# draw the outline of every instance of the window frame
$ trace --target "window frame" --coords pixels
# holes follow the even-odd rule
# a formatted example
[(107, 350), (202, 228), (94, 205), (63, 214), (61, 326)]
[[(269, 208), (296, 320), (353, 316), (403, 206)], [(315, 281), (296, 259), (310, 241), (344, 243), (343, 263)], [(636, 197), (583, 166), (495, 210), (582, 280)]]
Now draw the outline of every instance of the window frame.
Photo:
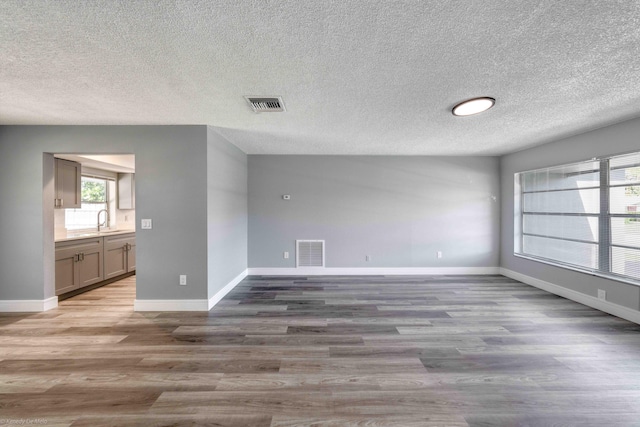
[[(83, 201), (81, 196), (81, 207), (77, 208), (69, 209), (75, 212), (83, 210), (83, 205), (102, 205), (106, 206), (102, 209), (107, 209), (111, 214), (111, 205), (110, 182), (116, 182), (113, 178), (106, 176), (102, 176), (94, 174), (84, 173), (81, 176), (81, 189), (82, 187), (82, 181), (84, 178), (88, 178), (96, 180), (100, 180), (105, 182), (105, 202), (91, 202)], [(88, 227), (84, 226), (81, 228), (69, 228), (66, 217), (66, 213), (67, 209), (65, 209), (65, 228), (74, 232), (92, 231), (97, 228), (97, 217), (96, 220), (96, 226), (90, 226)], [(110, 218), (111, 215), (107, 216)]]
[[(617, 218), (632, 219), (640, 222), (640, 212), (636, 214), (626, 213), (610, 213), (611, 197), (611, 188), (621, 188), (640, 185), (640, 181), (625, 182), (612, 184), (610, 180), (612, 171), (632, 167), (640, 167), (640, 162), (611, 168), (611, 159), (633, 155), (640, 155), (640, 152), (634, 151), (628, 153), (575, 162), (561, 164), (537, 169), (518, 172), (514, 174), (514, 245), (513, 252), (514, 256), (562, 268), (635, 285), (640, 286), (640, 277), (631, 276), (613, 272), (613, 263), (612, 256), (613, 248), (620, 248), (640, 251), (640, 242), (637, 247), (614, 243), (612, 237), (612, 219)], [(599, 189), (599, 213), (541, 212), (526, 212), (525, 207), (525, 194), (544, 193), (575, 190), (571, 188), (524, 191), (523, 177), (527, 174), (583, 164), (599, 162), (599, 169), (585, 170), (580, 173), (594, 173), (599, 171), (599, 179), (596, 186), (574, 188), (580, 190)], [(598, 222), (597, 241), (592, 241), (524, 232), (525, 215), (543, 215), (572, 216), (590, 218), (596, 218)], [(596, 268), (592, 268), (524, 252), (524, 242), (525, 236), (529, 236), (596, 245), (597, 253), (597, 259)]]

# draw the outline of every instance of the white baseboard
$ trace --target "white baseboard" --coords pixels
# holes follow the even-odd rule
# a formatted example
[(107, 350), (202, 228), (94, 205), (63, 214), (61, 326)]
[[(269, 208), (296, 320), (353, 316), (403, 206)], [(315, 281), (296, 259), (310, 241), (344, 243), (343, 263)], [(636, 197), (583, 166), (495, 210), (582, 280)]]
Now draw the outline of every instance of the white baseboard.
[(136, 299), (134, 302), (134, 311), (208, 311), (216, 304), (239, 283), (247, 276), (247, 270), (244, 270), (223, 288), (212, 297), (208, 299), (176, 300), (140, 300)]
[(566, 298), (579, 303), (638, 324), (640, 324), (640, 311), (638, 311), (606, 301), (548, 282), (526, 275), (504, 268), (500, 268), (501, 274), (505, 276), (546, 291)]
[(208, 300), (204, 299), (178, 300), (140, 300), (136, 299), (134, 302), (134, 311), (208, 311)]
[(55, 296), (44, 300), (43, 303), (43, 310), (41, 311), (47, 311), (58, 307), (58, 298), (59, 297)]
[(237, 276), (223, 288), (210, 298), (208, 302), (208, 311), (212, 308), (225, 296), (241, 282), (248, 274), (248, 269), (245, 270)]
[(0, 300), (0, 312), (41, 312), (50, 310), (58, 306), (58, 297), (54, 296), (43, 300)]
[(248, 275), (271, 276), (308, 276), (325, 275), (329, 276), (336, 275), (475, 275), (500, 274), (500, 267), (412, 267), (390, 268), (319, 268), (248, 268)]

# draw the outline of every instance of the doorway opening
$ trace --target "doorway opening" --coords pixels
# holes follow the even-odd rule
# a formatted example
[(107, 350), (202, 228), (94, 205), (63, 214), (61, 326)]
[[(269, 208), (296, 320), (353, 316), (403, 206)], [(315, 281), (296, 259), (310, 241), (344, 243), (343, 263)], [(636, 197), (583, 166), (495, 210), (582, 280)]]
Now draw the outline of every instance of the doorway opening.
[(55, 294), (60, 301), (134, 275), (136, 270), (135, 159), (134, 154), (111, 154), (107, 155), (85, 154), (54, 154), (55, 164), (54, 171), (55, 193), (53, 217), (55, 250)]

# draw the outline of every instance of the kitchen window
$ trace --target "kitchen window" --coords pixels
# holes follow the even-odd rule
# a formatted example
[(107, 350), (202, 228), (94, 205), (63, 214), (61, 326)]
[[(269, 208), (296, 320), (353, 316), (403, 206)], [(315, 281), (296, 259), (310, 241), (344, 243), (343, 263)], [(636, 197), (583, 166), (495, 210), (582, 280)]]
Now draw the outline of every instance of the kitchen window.
[(82, 176), (81, 181), (81, 208), (77, 209), (65, 209), (65, 228), (68, 230), (97, 229), (97, 216), (98, 212), (104, 209), (110, 210), (110, 196), (113, 189), (109, 188), (114, 186), (114, 181), (106, 178), (87, 176)]
[(605, 158), (547, 168), (515, 174), (515, 254), (524, 257), (611, 278), (640, 283), (640, 152), (625, 155)]

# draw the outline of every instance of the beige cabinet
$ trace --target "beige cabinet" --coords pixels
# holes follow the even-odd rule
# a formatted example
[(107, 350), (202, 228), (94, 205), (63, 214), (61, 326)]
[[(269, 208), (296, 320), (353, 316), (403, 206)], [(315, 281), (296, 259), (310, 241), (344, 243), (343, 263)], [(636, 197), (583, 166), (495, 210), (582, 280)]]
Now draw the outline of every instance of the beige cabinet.
[(103, 240), (100, 236), (95, 238), (56, 243), (55, 255), (55, 280), (56, 296), (85, 286), (104, 281)]
[(117, 186), (117, 205), (118, 209), (135, 209), (135, 174), (131, 173), (118, 173)]
[(136, 270), (136, 242), (135, 235), (132, 235), (129, 242), (129, 246), (127, 252), (127, 270), (128, 272), (132, 272)]
[(105, 280), (127, 273), (131, 272), (135, 270), (135, 252), (136, 246), (134, 233), (104, 237), (104, 250)]
[(54, 208), (81, 208), (81, 163), (55, 158), (55, 191)]
[(78, 258), (78, 252), (72, 247), (59, 247), (56, 244), (55, 257), (55, 294), (59, 295), (77, 288), (78, 280), (78, 270), (77, 266)]

